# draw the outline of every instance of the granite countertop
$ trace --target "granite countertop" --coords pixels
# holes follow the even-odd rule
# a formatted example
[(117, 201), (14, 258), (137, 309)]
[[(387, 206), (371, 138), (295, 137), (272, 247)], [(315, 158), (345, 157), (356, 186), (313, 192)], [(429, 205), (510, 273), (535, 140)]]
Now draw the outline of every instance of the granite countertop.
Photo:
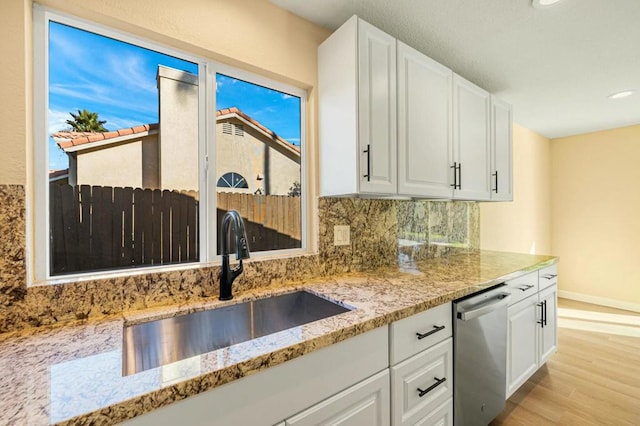
[[(116, 318), (51, 329), (41, 329), (0, 335), (0, 424), (46, 425), (51, 424), (83, 424), (102, 425), (113, 424), (294, 358), (490, 286), (528, 271), (555, 263), (557, 258), (549, 256), (480, 251), (436, 258), (386, 269), (321, 278), (285, 285), (276, 285), (236, 294), (233, 301), (223, 302), (213, 299), (202, 302), (127, 313)], [(293, 291), (303, 289), (357, 309), (346, 313), (125, 377), (122, 376), (122, 346), (124, 325)]]

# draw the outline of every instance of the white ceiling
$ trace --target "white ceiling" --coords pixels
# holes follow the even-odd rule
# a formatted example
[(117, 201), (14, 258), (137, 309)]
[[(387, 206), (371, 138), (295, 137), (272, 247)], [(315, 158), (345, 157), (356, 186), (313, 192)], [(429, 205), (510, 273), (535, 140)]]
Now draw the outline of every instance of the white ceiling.
[[(530, 0), (270, 0), (275, 4), (333, 31), (355, 14), (447, 66), (457, 73), (514, 105), (515, 122), (551, 138), (578, 134), (640, 123), (640, 0), (564, 0), (554, 6), (542, 9), (533, 8)], [(632, 97), (617, 100), (607, 99), (609, 94), (628, 89), (638, 90)]]

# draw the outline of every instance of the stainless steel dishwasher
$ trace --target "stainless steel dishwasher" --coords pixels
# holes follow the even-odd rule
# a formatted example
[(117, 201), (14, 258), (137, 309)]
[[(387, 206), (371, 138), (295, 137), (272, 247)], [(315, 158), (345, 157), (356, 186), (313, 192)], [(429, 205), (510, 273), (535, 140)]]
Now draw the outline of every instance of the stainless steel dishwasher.
[(506, 350), (507, 328), (507, 307), (510, 296), (503, 283), (487, 290), (453, 301), (454, 365), (454, 424), (461, 426), (487, 425), (505, 408), (506, 388)]

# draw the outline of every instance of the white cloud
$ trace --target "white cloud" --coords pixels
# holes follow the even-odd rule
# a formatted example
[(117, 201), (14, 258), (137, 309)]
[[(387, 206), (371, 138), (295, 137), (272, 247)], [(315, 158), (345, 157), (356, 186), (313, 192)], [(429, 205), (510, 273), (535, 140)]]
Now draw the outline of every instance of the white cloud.
[(133, 100), (123, 99), (109, 95), (109, 87), (97, 83), (89, 85), (82, 84), (64, 85), (52, 85), (49, 90), (50, 94), (58, 95), (67, 99), (74, 99), (99, 104), (103, 106), (128, 110), (135, 109), (137, 113), (153, 114), (157, 114), (157, 104), (139, 101), (135, 103)]
[(125, 86), (134, 91), (142, 91), (155, 94), (157, 90), (155, 78), (147, 73), (145, 73), (145, 64), (138, 55), (126, 54), (128, 55), (110, 55), (107, 59), (108, 67), (110, 71), (112, 80), (117, 80), (120, 84)]
[(118, 117), (103, 116), (99, 117), (103, 120), (106, 120), (106, 127), (111, 130), (117, 130), (141, 125), (146, 124), (153, 124), (148, 122), (141, 122), (124, 118)]
[(54, 110), (49, 109), (48, 112), (49, 123), (48, 130), (49, 135), (56, 132), (68, 129), (69, 125), (65, 121), (71, 118), (68, 112), (64, 111)]

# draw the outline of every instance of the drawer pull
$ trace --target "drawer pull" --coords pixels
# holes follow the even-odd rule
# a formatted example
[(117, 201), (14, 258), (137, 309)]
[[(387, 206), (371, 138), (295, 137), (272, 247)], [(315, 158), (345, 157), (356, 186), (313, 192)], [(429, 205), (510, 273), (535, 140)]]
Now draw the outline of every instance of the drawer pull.
[(420, 340), (429, 336), (435, 333), (444, 329), (445, 329), (445, 326), (438, 326), (434, 325), (432, 330), (422, 334), (418, 332), (417, 331), (416, 335), (419, 341)]
[(542, 277), (548, 280), (550, 280), (557, 277), (557, 274), (545, 274), (547, 275), (543, 275)]
[(528, 284), (521, 287), (518, 287), (518, 289), (524, 292), (536, 286)]
[(428, 393), (446, 381), (446, 378), (438, 379), (440, 378), (434, 377), (434, 379), (436, 382), (424, 390), (417, 388), (418, 393), (419, 392), (418, 396), (421, 397), (425, 396)]

